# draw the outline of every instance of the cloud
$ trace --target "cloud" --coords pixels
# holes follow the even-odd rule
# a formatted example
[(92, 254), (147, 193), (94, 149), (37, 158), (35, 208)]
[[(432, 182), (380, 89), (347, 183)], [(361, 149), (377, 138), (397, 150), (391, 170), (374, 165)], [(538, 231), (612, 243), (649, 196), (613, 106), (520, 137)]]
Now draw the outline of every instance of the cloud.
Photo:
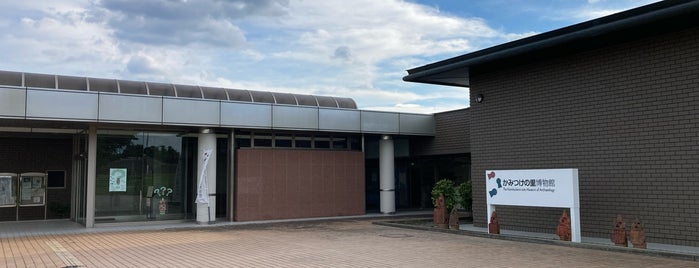
[(161, 73), (161, 67), (157, 64), (153, 58), (146, 55), (133, 55), (129, 60), (127, 64), (127, 69), (129, 73), (136, 74), (156, 74)]
[(471, 51), (486, 45), (530, 34), (504, 33), (491, 28), (484, 19), (458, 17), (427, 6), (398, 0), (316, 1), (283, 1), (155, 0), (151, 1), (123, 0), (76, 1), (56, 0), (43, 3), (28, 1), (0, 1), (0, 51), (4, 51), (0, 69), (174, 83), (348, 97), (355, 99), (361, 108), (399, 110), (411, 112), (444, 110), (468, 105), (468, 89), (430, 86), (403, 82), (401, 78), (409, 68)]
[(228, 1), (206, 0), (193, 1), (181, 0), (154, 0), (150, 1), (134, 0), (103, 0), (96, 3), (106, 12), (108, 25), (115, 30), (115, 37), (139, 43), (148, 44), (181, 45), (198, 44), (227, 47), (243, 47), (246, 43), (245, 34), (234, 22), (248, 17), (263, 16), (270, 16), (274, 17), (286, 15), (285, 9), (288, 4), (288, 0), (240, 1)]
[[(114, 66), (121, 66), (123, 59), (119, 50), (119, 42), (112, 38), (110, 29), (104, 27), (98, 23), (94, 23), (93, 18), (86, 13), (86, 7), (58, 1), (45, 5), (41, 3), (33, 6), (25, 2), (15, 9), (0, 5), (0, 16), (5, 17), (6, 23), (0, 23), (0, 36), (3, 40), (0, 44), (3, 60), (1, 64), (1, 68), (32, 72), (53, 72), (50, 70), (62, 70), (62, 74), (85, 75), (100, 73), (112, 73)], [(82, 69), (83, 71), (75, 72), (75, 69)], [(21, 14), (16, 9), (23, 10)]]
[(541, 13), (548, 14), (542, 17), (550, 20), (561, 21), (568, 21), (572, 23), (576, 23), (594, 19), (621, 12), (629, 9), (630, 8), (649, 4), (655, 2), (659, 2), (656, 0), (620, 0), (616, 1), (594, 0), (589, 0), (583, 4), (563, 7), (556, 10), (545, 10)]
[(351, 60), (352, 56), (352, 54), (349, 48), (350, 47), (344, 46), (339, 46), (341, 47), (337, 47), (334, 52), (333, 58), (342, 60), (347, 61)]
[(401, 112), (406, 113), (429, 114), (433, 114), (448, 111), (460, 109), (468, 107), (468, 102), (466, 105), (459, 103), (455, 103), (457, 104), (445, 105), (425, 106), (417, 104), (398, 104), (391, 106), (373, 106), (365, 107), (362, 109), (378, 111), (382, 111)]
[(289, 11), (293, 16), (286, 17), (269, 27), (279, 27), (298, 33), (298, 38), (283, 54), (288, 57), (294, 57), (314, 62), (319, 60), (315, 53), (333, 54), (335, 49), (341, 44), (352, 48), (353, 55), (358, 62), (373, 63), (391, 58), (412, 55), (428, 56), (467, 51), (474, 48), (470, 39), (498, 37), (499, 32), (487, 26), (484, 20), (473, 18), (461, 18), (442, 13), (437, 9), (408, 2), (392, 0), (379, 1), (367, 0), (355, 1), (294, 1), (289, 6)]

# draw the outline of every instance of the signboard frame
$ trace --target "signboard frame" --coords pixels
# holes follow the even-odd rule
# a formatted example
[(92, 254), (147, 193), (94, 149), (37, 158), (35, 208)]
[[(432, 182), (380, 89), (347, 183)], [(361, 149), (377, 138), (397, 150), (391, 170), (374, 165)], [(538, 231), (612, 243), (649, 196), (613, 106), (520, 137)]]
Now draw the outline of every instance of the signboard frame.
[(570, 212), (572, 242), (581, 242), (578, 169), (532, 169), (530, 170), (486, 170), (485, 174), (486, 186), (487, 214), (487, 223), (490, 224), (490, 217), (495, 210), (496, 205), (569, 208)]
[(0, 173), (0, 207), (17, 207), (17, 195), (16, 197), (17, 189), (17, 181), (18, 175), (14, 173)]
[(19, 195), (19, 206), (23, 207), (30, 206), (46, 206), (46, 173), (40, 172), (29, 172), (20, 174), (19, 179), (19, 183), (18, 188), (20, 188)]

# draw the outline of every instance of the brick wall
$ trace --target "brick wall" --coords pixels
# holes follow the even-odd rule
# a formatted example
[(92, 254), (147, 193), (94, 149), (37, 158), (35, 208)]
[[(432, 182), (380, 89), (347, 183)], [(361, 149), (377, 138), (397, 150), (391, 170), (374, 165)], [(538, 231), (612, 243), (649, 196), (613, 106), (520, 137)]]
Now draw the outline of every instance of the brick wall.
[(469, 141), (470, 140), (469, 129), (470, 122), (469, 109), (463, 109), (439, 113), (434, 114), (435, 120), (435, 127), (436, 133), (434, 137), (427, 137), (413, 138), (413, 143), (411, 143), (412, 155), (434, 155), (461, 154), (470, 152)]
[(244, 221), (335, 216), (361, 215), (365, 214), (364, 157), (362, 152), (305, 150), (261, 149), (241, 149), (236, 151), (235, 221)]
[[(25, 138), (21, 138), (14, 135), (3, 134), (0, 138), (0, 172), (20, 173), (31, 172), (45, 172), (49, 170), (62, 170), (66, 172), (66, 181), (65, 188), (57, 189), (47, 189), (47, 204), (56, 203), (65, 206), (69, 206), (70, 202), (72, 157), (72, 137), (68, 135), (22, 134), (22, 135), (31, 137)], [(45, 207), (42, 206), (38, 207), (19, 207), (19, 220), (43, 220)], [(16, 208), (0, 208), (0, 221), (12, 221), (16, 219)], [(46, 215), (48, 219), (61, 218), (51, 210), (47, 210)], [(64, 218), (70, 216), (66, 214)]]
[[(699, 28), (678, 32), (556, 58), (540, 58), (537, 62), (513, 66), (502, 65), (499, 69), (471, 74), (471, 99), (478, 93), (485, 95), (484, 103), (471, 103), (471, 132), (472, 178), (483, 178), (485, 169), (579, 168), (582, 235), (608, 238), (616, 215), (621, 213), (628, 222), (638, 216), (644, 224), (648, 242), (699, 246), (699, 91)], [(561, 209), (503, 207), (498, 209), (501, 226), (505, 229), (554, 232)], [(484, 179), (474, 179), (474, 221), (477, 226), (486, 227)]]

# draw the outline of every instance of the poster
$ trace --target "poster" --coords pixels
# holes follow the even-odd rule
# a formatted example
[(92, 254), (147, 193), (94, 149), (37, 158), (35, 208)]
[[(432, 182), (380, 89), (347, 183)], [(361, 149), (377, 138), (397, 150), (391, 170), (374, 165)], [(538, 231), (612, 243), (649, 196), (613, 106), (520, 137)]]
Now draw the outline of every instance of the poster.
[(36, 189), (38, 188), (42, 188), (42, 177), (33, 177), (32, 180), (32, 188)]
[(110, 168), (109, 173), (109, 192), (126, 192), (127, 178), (127, 168)]
[(21, 198), (24, 202), (25, 201), (31, 200), (32, 194), (31, 181), (31, 177), (22, 177), (21, 188)]
[(13, 205), (15, 204), (15, 200), (13, 194), (13, 183), (12, 176), (0, 176), (0, 205)]

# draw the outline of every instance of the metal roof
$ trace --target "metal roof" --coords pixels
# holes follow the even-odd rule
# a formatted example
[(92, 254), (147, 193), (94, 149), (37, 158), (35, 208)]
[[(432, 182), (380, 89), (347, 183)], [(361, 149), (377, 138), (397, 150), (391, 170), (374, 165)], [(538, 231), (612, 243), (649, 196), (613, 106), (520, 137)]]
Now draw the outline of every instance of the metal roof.
[(104, 92), (126, 94), (202, 99), (278, 104), (324, 107), (332, 108), (357, 109), (354, 99), (338, 97), (283, 93), (235, 89), (161, 83), (111, 79), (83, 77), (4, 71), (0, 71), (0, 85), (9, 86), (67, 90)]
[(46, 121), (60, 122), (60, 126), (83, 124), (118, 124), (130, 126), (197, 127), (206, 127), (334, 132), (434, 136), (434, 115), (359, 110), (352, 99), (345, 98), (205, 87), (96, 78), (0, 71), (0, 131), (12, 131), (18, 127), (41, 128)]
[(403, 81), (466, 87), (470, 86), (470, 73), (475, 69), (497, 68), (503, 64), (519, 63), (538, 60), (544, 57), (553, 57), (560, 55), (575, 53), (582, 50), (595, 48), (635, 39), (698, 26), (699, 23), (699, 0), (675, 0), (673, 1), (663, 1), (566, 27), (514, 41), (408, 70), (408, 75), (403, 78)]

